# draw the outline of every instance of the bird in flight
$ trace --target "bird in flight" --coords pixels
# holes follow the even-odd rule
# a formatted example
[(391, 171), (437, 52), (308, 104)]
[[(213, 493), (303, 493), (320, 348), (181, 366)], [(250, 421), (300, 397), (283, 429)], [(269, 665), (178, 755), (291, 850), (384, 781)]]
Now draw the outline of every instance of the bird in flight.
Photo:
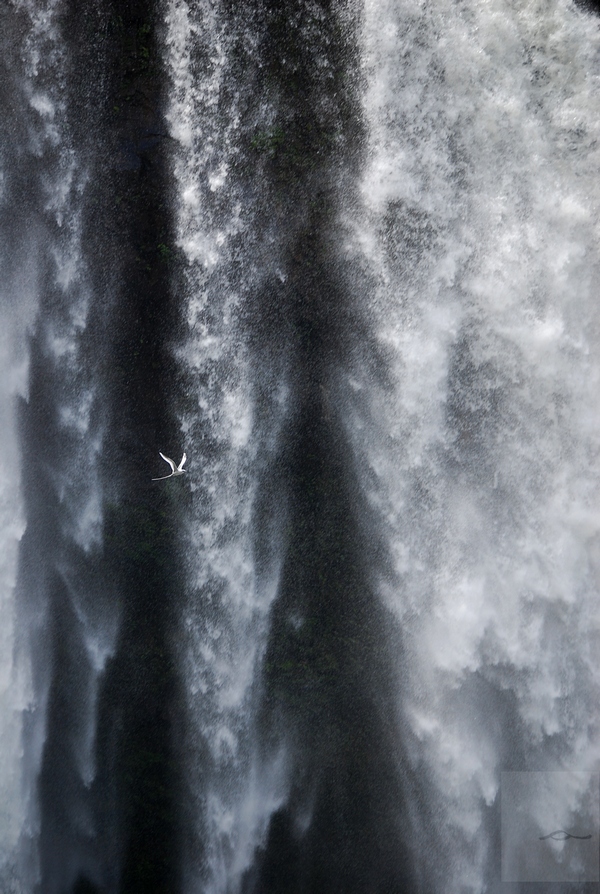
[(163, 480), (171, 477), (180, 475), (188, 471), (183, 468), (187, 458), (185, 452), (177, 468), (174, 461), (163, 454), (159, 451), (161, 457), (169, 464), (171, 468), (171, 472), (169, 475), (151, 479), (154, 481)]

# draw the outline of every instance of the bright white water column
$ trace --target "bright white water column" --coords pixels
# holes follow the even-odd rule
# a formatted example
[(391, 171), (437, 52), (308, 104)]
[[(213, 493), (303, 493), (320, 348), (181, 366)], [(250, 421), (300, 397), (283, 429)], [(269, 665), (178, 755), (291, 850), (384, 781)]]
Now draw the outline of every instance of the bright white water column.
[[(346, 212), (346, 261), (368, 284), (368, 299), (358, 299), (373, 333), (383, 378), (375, 379), (373, 358), (363, 351), (347, 379), (348, 426), (370, 502), (389, 547), (390, 568), (379, 576), (380, 594), (396, 619), (405, 651), (401, 700), (411, 733), (413, 759), (423, 779), (434, 821), (439, 889), (446, 893), (483, 891), (494, 859), (485, 821), (498, 794), (501, 769), (598, 771), (600, 520), (600, 178), (600, 35), (597, 21), (569, 2), (515, 4), (502, 0), (463, 3), (366, 0), (362, 48), (369, 141), (360, 208)], [(576, 816), (581, 791), (563, 809)]]
[[(186, 771), (194, 815), (191, 847), (185, 864), (189, 890), (224, 892), (245, 869), (277, 800), (277, 775), (271, 766), (268, 779), (260, 779), (256, 761), (254, 727), (257, 698), (256, 686), (266, 642), (269, 608), (277, 589), (284, 523), (276, 506), (270, 517), (271, 531), (256, 532), (256, 506), (263, 477), (276, 447), (285, 411), (285, 371), (253, 358), (245, 323), (266, 279), (276, 276), (276, 247), (260, 245), (252, 196), (260, 187), (246, 171), (243, 182), (236, 172), (250, 148), (252, 133), (244, 132), (241, 111), (253, 86), (234, 69), (240, 41), (253, 67), (253, 37), (241, 14), (232, 22), (218, 4), (195, 4), (171, 0), (167, 17), (167, 57), (173, 86), (168, 114), (171, 136), (178, 142), (173, 151), (176, 198), (177, 251), (185, 267), (184, 317), (188, 328), (176, 354), (184, 390), (178, 409), (183, 447), (187, 448), (191, 502), (182, 515), (187, 600), (181, 622), (180, 665), (186, 688), (190, 733)], [(255, 550), (261, 537), (270, 544), (271, 554), (258, 566)]]

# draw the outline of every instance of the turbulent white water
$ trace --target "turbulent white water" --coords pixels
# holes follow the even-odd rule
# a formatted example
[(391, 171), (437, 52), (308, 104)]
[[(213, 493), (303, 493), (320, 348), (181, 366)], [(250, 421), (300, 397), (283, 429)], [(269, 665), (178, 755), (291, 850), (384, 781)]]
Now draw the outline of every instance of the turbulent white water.
[[(7, 92), (6, 129), (3, 149), (2, 339), (1, 364), (2, 483), (1, 488), (2, 523), (2, 663), (0, 693), (1, 764), (0, 883), (3, 891), (30, 891), (39, 880), (38, 841), (41, 820), (37, 788), (47, 730), (48, 693), (51, 681), (53, 606), (48, 596), (54, 576), (64, 585), (69, 607), (77, 618), (84, 644), (84, 657), (78, 668), (80, 693), (73, 713), (81, 710), (70, 745), (84, 787), (93, 780), (98, 678), (114, 639), (114, 618), (101, 618), (89, 599), (92, 588), (102, 586), (98, 576), (93, 584), (81, 574), (79, 554), (89, 558), (99, 544), (101, 520), (96, 464), (101, 441), (89, 422), (94, 395), (90, 369), (83, 364), (81, 344), (90, 300), (80, 242), (80, 219), (87, 178), (69, 132), (65, 78), (65, 47), (61, 27), (62, 3), (15, 2), (3, 12), (3, 52), (13, 66)], [(31, 499), (29, 507), (38, 518), (26, 520), (36, 543), (21, 553), (18, 629), (15, 625), (14, 595), (17, 570), (17, 548), (25, 530), (21, 472), (24, 464), (34, 465), (48, 484), (45, 524), (53, 527), (39, 538), (40, 512)], [(32, 366), (43, 369), (50, 407), (41, 424), (46, 438), (34, 451), (18, 457), (17, 396), (21, 396), (20, 440), (33, 432), (36, 420), (25, 424)], [(54, 536), (61, 547), (53, 550), (46, 542)]]
[[(369, 152), (362, 185), (363, 209), (347, 225), (346, 257), (370, 278), (372, 294), (357, 297), (374, 330), (387, 375), (379, 385), (357, 365), (347, 377), (354, 410), (347, 429), (355, 444), (363, 482), (389, 545), (389, 570), (378, 574), (380, 594), (397, 620), (406, 652), (400, 698), (414, 736), (412, 762), (427, 779), (441, 845), (438, 855), (444, 892), (487, 890), (487, 867), (499, 858), (485, 829), (486, 812), (500, 794), (500, 771), (517, 759), (520, 770), (598, 772), (599, 616), (599, 353), (600, 37), (597, 21), (566, 2), (518, 4), (496, 0), (482, 4), (366, 2), (363, 36)], [(559, 807), (564, 827), (577, 812), (586, 791), (577, 786)]]
[(273, 277), (280, 278), (273, 238), (265, 245), (255, 231), (256, 210), (247, 197), (258, 194), (260, 184), (242, 181), (233, 173), (250, 138), (240, 122), (252, 88), (250, 77), (232, 84), (236, 38), (247, 45), (243, 48), (252, 58), (252, 32), (239, 21), (237, 34), (218, 4), (194, 4), (173, 0), (168, 8), (166, 41), (173, 92), (168, 114), (171, 135), (179, 143), (175, 152), (177, 245), (185, 264), (185, 310), (188, 332), (176, 355), (189, 398), (180, 412), (182, 443), (190, 448), (189, 478), (193, 504), (185, 526), (187, 602), (181, 622), (182, 650), (180, 660), (186, 684), (191, 727), (188, 771), (196, 821), (187, 869), (190, 891), (204, 879), (201, 890), (224, 891), (249, 862), (251, 850), (274, 805), (276, 780), (258, 782), (251, 741), (256, 707), (256, 681), (267, 636), (269, 607), (276, 593), (282, 546), (279, 532), (282, 509), (276, 505), (266, 531), (257, 530), (257, 502), (264, 475), (276, 449), (285, 411), (286, 371), (276, 357), (259, 369), (249, 352), (247, 322), (258, 294)]

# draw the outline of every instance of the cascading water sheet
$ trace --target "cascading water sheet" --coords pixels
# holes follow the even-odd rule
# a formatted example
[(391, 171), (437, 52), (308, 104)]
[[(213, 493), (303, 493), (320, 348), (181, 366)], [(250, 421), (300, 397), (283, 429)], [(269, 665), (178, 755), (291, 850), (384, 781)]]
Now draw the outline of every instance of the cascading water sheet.
[(177, 351), (178, 375), (183, 387), (177, 406), (183, 445), (188, 449), (190, 496), (182, 531), (185, 552), (186, 600), (181, 619), (180, 667), (185, 683), (190, 725), (186, 774), (193, 815), (191, 845), (186, 857), (186, 877), (190, 890), (225, 891), (239, 878), (277, 800), (277, 778), (261, 779), (253, 743), (258, 679), (265, 646), (269, 608), (276, 591), (283, 540), (283, 508), (276, 494), (268, 497), (267, 471), (278, 443), (287, 392), (285, 359), (267, 351), (257, 360), (256, 307), (270, 280), (282, 278), (277, 268), (278, 245), (259, 227), (255, 198), (260, 189), (250, 140), (269, 109), (252, 110), (252, 76), (256, 67), (250, 10), (232, 19), (219, 4), (196, 4), (172, 0), (167, 11), (166, 47), (172, 91), (168, 112), (170, 134), (177, 143), (174, 152), (177, 259), (183, 268), (182, 298), (187, 331)]
[[(347, 263), (370, 284), (370, 296), (357, 298), (376, 335), (380, 382), (366, 372), (374, 363), (361, 356), (348, 376), (347, 392), (354, 409), (346, 427), (354, 442), (362, 480), (388, 546), (389, 566), (373, 570), (383, 600), (396, 618), (403, 645), (403, 685), (397, 696), (412, 732), (411, 761), (422, 775), (435, 850), (426, 861), (432, 891), (485, 891), (499, 872), (498, 826), (501, 771), (581, 772), (589, 783), (565, 785), (559, 813), (565, 826), (575, 818), (597, 783), (598, 764), (598, 583), (600, 418), (597, 411), (600, 373), (598, 290), (600, 285), (599, 214), (600, 35), (596, 20), (570, 3), (530, 4), (377, 3), (365, 4), (363, 45), (369, 149), (362, 185), (362, 212), (347, 220)], [(548, 820), (536, 815), (541, 837)]]
[[(9, 130), (4, 132), (0, 148), (0, 219), (4, 238), (0, 251), (0, 310), (2, 322), (0, 341), (0, 426), (3, 433), (2, 453), (0, 460), (0, 611), (2, 619), (0, 647), (0, 805), (0, 887), (8, 891), (16, 870), (16, 849), (23, 825), (25, 811), (21, 796), (20, 760), (22, 715), (30, 695), (28, 690), (26, 648), (17, 652), (15, 621), (15, 594), (18, 546), (25, 527), (20, 475), (20, 463), (15, 406), (16, 396), (25, 393), (27, 373), (26, 350), (26, 330), (35, 311), (35, 263), (26, 264), (34, 246), (30, 245), (24, 250), (18, 239), (9, 240), (10, 224), (14, 221), (12, 207), (20, 191), (15, 183), (15, 143), (19, 146), (24, 135)], [(7, 10), (0, 12), (3, 58), (16, 62), (14, 54), (15, 36)], [(25, 119), (27, 114), (27, 99), (7, 85), (0, 95), (3, 120), (8, 120), (9, 105), (18, 104)]]
[[(505, 881), (538, 881), (509, 818), (511, 804), (544, 795), (523, 807), (547, 866), (593, 882), (595, 865), (571, 861), (591, 842), (597, 851), (600, 517), (600, 311), (600, 31), (597, 20), (571, 2), (250, 0), (10, 1), (0, 9), (0, 43), (10, 76), (0, 90), (7, 128), (0, 137), (0, 435), (0, 887), (2, 894), (468, 894), (500, 891)], [(187, 452), (186, 475), (159, 482), (160, 449), (178, 461)]]
[[(97, 464), (102, 438), (92, 412), (95, 398), (93, 353), (84, 342), (91, 294), (80, 238), (88, 184), (83, 146), (76, 146), (71, 127), (73, 111), (67, 74), (70, 58), (64, 35), (65, 4), (57, 0), (48, 3), (14, 2), (2, 11), (3, 52), (13, 64), (5, 146), (2, 265), (3, 317), (2, 461), (12, 465), (3, 490), (7, 517), (3, 529), (3, 630), (4, 634), (2, 712), (4, 751), (0, 782), (4, 815), (0, 833), (0, 854), (10, 858), (0, 885), (6, 892), (57, 891), (72, 883), (88, 861), (83, 845), (96, 835), (88, 795), (95, 775), (96, 718), (99, 679), (114, 641), (116, 618), (102, 612), (107, 587), (97, 561), (102, 522)], [(20, 541), (17, 584), (18, 602), (15, 614), (10, 594), (16, 583), (16, 543)]]

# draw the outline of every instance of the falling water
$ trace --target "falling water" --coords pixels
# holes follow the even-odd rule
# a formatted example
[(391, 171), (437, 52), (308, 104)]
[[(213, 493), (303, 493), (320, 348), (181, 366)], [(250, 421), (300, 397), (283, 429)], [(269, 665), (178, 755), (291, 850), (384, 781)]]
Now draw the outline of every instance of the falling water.
[[(527, 889), (598, 890), (599, 563), (600, 215), (600, 30), (596, 16), (571, 2), (343, 0), (130, 0), (7, 0), (0, 13), (3, 131), (0, 141), (1, 383), (0, 891), (4, 894), (456, 894)], [(185, 476), (152, 483), (165, 469), (158, 453), (188, 458)]]
[[(253, 779), (252, 730), (253, 686), (264, 648), (270, 606), (277, 589), (281, 549), (278, 533), (284, 511), (267, 478), (277, 452), (288, 393), (286, 359), (275, 345), (260, 364), (251, 347), (257, 337), (249, 318), (261, 292), (284, 279), (277, 260), (268, 256), (278, 250), (257, 224), (260, 186), (252, 169), (241, 178), (235, 169), (244, 163), (244, 139), (249, 137), (241, 118), (250, 99), (243, 79), (234, 93), (230, 92), (234, 73), (236, 40), (250, 42), (243, 22), (236, 25), (217, 4), (213, 6), (171, 2), (168, 10), (166, 40), (172, 85), (167, 117), (176, 147), (173, 153), (176, 191), (176, 249), (185, 268), (181, 290), (186, 324), (175, 352), (184, 394), (179, 398), (181, 443), (190, 446), (190, 507), (181, 530), (185, 553), (186, 595), (180, 622), (181, 650), (178, 663), (186, 686), (186, 707), (190, 719), (186, 771), (191, 808), (190, 843), (186, 862), (187, 884), (194, 891), (204, 882), (215, 890), (227, 890), (229, 873), (238, 874), (250, 857), (252, 823), (268, 817), (275, 793)], [(247, 48), (246, 66), (252, 71), (256, 64)]]
[[(405, 649), (400, 699), (412, 733), (412, 762), (418, 766), (436, 822), (438, 888), (445, 891), (482, 890), (497, 871), (498, 846), (492, 832), (503, 770), (598, 772), (598, 605), (598, 455), (600, 428), (595, 408), (598, 379), (598, 80), (599, 37), (596, 23), (567, 3), (540, 6), (370, 3), (365, 7), (364, 54), (368, 85), (363, 97), (371, 144), (361, 182), (361, 203), (345, 212), (347, 262), (367, 279), (369, 294), (356, 297), (370, 321), (383, 373), (377, 382), (362, 358), (348, 371), (347, 390), (353, 411), (346, 428), (356, 447), (361, 479), (388, 545), (387, 565), (373, 570), (380, 595), (394, 617)], [(565, 792), (561, 811), (577, 815), (584, 793)]]

